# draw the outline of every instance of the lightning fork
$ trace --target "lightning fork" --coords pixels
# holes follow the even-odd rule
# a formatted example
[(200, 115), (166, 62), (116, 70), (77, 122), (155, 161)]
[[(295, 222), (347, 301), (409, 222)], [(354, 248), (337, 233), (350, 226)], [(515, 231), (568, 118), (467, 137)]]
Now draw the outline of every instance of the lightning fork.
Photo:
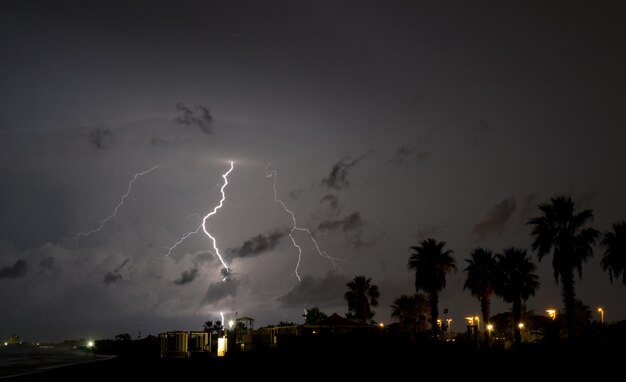
[(318, 243), (309, 229), (298, 226), (295, 215), (286, 205), (282, 200), (278, 199), (277, 193), (276, 180), (278, 172), (275, 170), (268, 172), (269, 164), (265, 167), (266, 173), (266, 177), (274, 179), (273, 180), (274, 201), (282, 206), (285, 212), (291, 216), (292, 222), (292, 226), (288, 234), (294, 246), (298, 251), (298, 258), (294, 272), (298, 280), (302, 281), (299, 272), (299, 268), (302, 258), (302, 248), (296, 241), (293, 235), (294, 231), (299, 231), (306, 232), (309, 236), (311, 241), (314, 245), (318, 254), (323, 257), (327, 258), (332, 264), (333, 268), (337, 268), (335, 261), (345, 261), (344, 259), (336, 258), (329, 255), (324, 251), (322, 251)]
[(212, 241), (214, 252), (226, 270), (226, 276), (222, 279), (225, 281), (228, 274), (229, 268), (219, 251), (216, 240), (210, 233), (207, 228), (207, 220), (212, 216), (216, 214), (218, 210), (222, 207), (226, 198), (225, 189), (228, 184), (228, 175), (234, 170), (234, 162), (230, 161), (230, 169), (222, 175), (224, 182), (220, 189), (220, 192), (222, 196), (218, 205), (214, 207), (212, 211), (207, 214), (203, 217), (202, 222), (195, 230), (186, 233), (175, 243), (170, 247), (168, 247), (168, 251), (165, 257), (167, 257), (171, 254), (173, 250), (190, 236), (198, 233), (202, 230)]
[(115, 217), (127, 198), (130, 194), (134, 183), (139, 177), (147, 174), (158, 168), (160, 166), (155, 166), (151, 168), (142, 172), (136, 173), (130, 180), (128, 184), (128, 188), (125, 194), (121, 198), (120, 202), (116, 205), (112, 213), (108, 216), (100, 221), (98, 227), (89, 231), (81, 233), (76, 233), (75, 240), (88, 236), (101, 230), (107, 222)]

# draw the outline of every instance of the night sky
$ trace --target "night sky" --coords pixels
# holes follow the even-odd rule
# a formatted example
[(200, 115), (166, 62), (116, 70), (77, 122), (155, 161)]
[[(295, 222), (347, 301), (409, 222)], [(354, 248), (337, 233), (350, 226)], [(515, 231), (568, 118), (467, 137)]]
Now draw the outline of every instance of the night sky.
[[(447, 242), (460, 266), (440, 296), (440, 308), (449, 308), (454, 330), (461, 330), (462, 317), (480, 312), (478, 302), (463, 290), (465, 259), (477, 245), (498, 251), (511, 246), (530, 248), (530, 230), (525, 221), (537, 214), (536, 205), (558, 194), (572, 195), (578, 206), (595, 210), (594, 227), (605, 233), (612, 223), (626, 219), (626, 69), (626, 13), (611, 2), (523, 2), (205, 1), (8, 1), (0, 2), (0, 337), (18, 331), (24, 338), (58, 340), (71, 337), (111, 337), (119, 333), (145, 334), (175, 329), (198, 330), (205, 320), (246, 315), (256, 318), (258, 326), (285, 321), (302, 322), (303, 309), (316, 304), (327, 313), (348, 311), (343, 298), (346, 282), (360, 273), (371, 277), (382, 293), (375, 320), (389, 322), (392, 299), (414, 291), (413, 274), (406, 268), (411, 246), (430, 236)], [(626, 288), (619, 282), (612, 284), (599, 265), (603, 249), (598, 246), (577, 287), (578, 296), (594, 310), (603, 305), (608, 321), (626, 319)], [(221, 185), (230, 160), (234, 161), (223, 207), (207, 223), (232, 271), (223, 283), (221, 266), (204, 234), (193, 235), (165, 257), (170, 247), (219, 203)], [(563, 309), (559, 289), (552, 276), (551, 257), (539, 264), (541, 287), (527, 307), (540, 314), (550, 305)], [(292, 219), (274, 200), (273, 179), (278, 196), (297, 217), (299, 226), (311, 229), (323, 252), (344, 260), (334, 264), (318, 254), (304, 232), (294, 233), (303, 250), (299, 282), (294, 271), (299, 254), (287, 235)], [(116, 216), (95, 233), (76, 239), (76, 233), (91, 231), (114, 210), (135, 174), (159, 166), (137, 179)], [(493, 313), (510, 309), (496, 298)], [(265, 175), (276, 169), (276, 179)]]

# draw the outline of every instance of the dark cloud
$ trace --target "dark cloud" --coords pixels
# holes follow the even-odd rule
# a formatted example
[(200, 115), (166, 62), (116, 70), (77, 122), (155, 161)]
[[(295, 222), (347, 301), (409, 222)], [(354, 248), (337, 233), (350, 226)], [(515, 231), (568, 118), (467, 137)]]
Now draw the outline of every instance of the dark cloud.
[(112, 284), (120, 281), (123, 279), (121, 274), (113, 272), (106, 272), (104, 276), (102, 282), (105, 284)]
[(339, 231), (346, 234), (346, 238), (352, 247), (357, 249), (372, 246), (376, 244), (377, 240), (376, 238), (371, 238), (367, 240), (363, 240), (363, 231), (362, 229), (366, 223), (362, 218), (359, 212), (355, 212), (340, 219), (323, 221), (318, 225), (317, 229), (324, 232), (335, 231)]
[(228, 252), (234, 257), (239, 257), (241, 258), (257, 256), (265, 252), (273, 250), (280, 242), (280, 240), (288, 233), (285, 231), (279, 231), (277, 230), (264, 235), (259, 234), (245, 241), (240, 247), (229, 249)]
[(114, 136), (113, 132), (109, 129), (96, 128), (90, 131), (89, 136), (89, 143), (95, 148), (99, 150), (105, 150), (112, 147), (114, 143)]
[(328, 203), (329, 209), (335, 213), (339, 213), (340, 211), (339, 200), (337, 196), (333, 194), (327, 194), (320, 199), (320, 203)]
[(124, 279), (123, 278), (120, 272), (125, 266), (129, 261), (129, 259), (125, 259), (123, 262), (111, 271), (105, 273), (102, 282), (106, 284), (112, 284), (120, 281)]
[(6, 278), (7, 279), (11, 279), (20, 278), (26, 275), (28, 268), (27, 264), (25, 260), (19, 259), (11, 266), (6, 266), (0, 269), (0, 279)]
[(199, 273), (199, 271), (197, 267), (193, 267), (192, 269), (186, 270), (181, 273), (180, 277), (175, 280), (174, 279), (174, 284), (179, 285), (184, 285), (190, 283), (196, 279)]
[(42, 270), (43, 269), (52, 269), (54, 266), (54, 258), (50, 256), (51, 257), (47, 257), (41, 260), (39, 264)]
[(419, 241), (423, 240), (427, 238), (431, 238), (437, 236), (437, 234), (447, 227), (447, 225), (434, 225), (432, 226), (428, 226), (420, 228), (416, 233), (415, 236)]
[(195, 105), (194, 109), (188, 107), (181, 103), (176, 103), (176, 109), (180, 114), (176, 117), (176, 121), (180, 124), (197, 126), (203, 132), (209, 135), (213, 132), (213, 119), (208, 108), (201, 105)]
[(213, 304), (218, 302), (230, 296), (232, 297), (236, 296), (241, 284), (240, 280), (231, 275), (223, 281), (217, 281), (209, 285), (207, 292), (203, 301), (208, 304)]
[(316, 278), (309, 275), (303, 276), (301, 282), (295, 285), (293, 289), (278, 299), (284, 306), (291, 307), (298, 307), (318, 305), (318, 306), (329, 305), (339, 305), (343, 303), (343, 298), (346, 288), (347, 279), (345, 275), (329, 272), (323, 278)]
[(479, 238), (483, 238), (490, 233), (500, 233), (506, 224), (510, 219), (516, 208), (516, 203), (513, 197), (503, 200), (494, 206), (489, 213), (487, 213), (483, 219), (472, 228), (471, 235), (476, 236)]
[(399, 147), (389, 160), (389, 163), (396, 165), (401, 165), (409, 162), (413, 162), (418, 163), (424, 161), (430, 157), (430, 151), (424, 150), (418, 151), (417, 146), (411, 146), (406, 145)]
[(326, 185), (329, 189), (342, 190), (348, 187), (349, 183), (348, 179), (349, 171), (361, 161), (367, 157), (373, 151), (369, 151), (353, 160), (350, 160), (350, 157), (345, 157), (338, 162), (334, 164), (327, 178), (322, 179), (322, 184)]
[(304, 192), (304, 190), (302, 189), (297, 189), (289, 192), (289, 197), (293, 200), (297, 200)]
[(359, 212), (355, 212), (351, 214), (340, 219), (334, 220), (328, 220), (323, 222), (318, 225), (318, 230), (323, 231), (335, 231), (339, 230), (345, 233), (356, 230), (362, 227), (365, 223), (361, 216)]

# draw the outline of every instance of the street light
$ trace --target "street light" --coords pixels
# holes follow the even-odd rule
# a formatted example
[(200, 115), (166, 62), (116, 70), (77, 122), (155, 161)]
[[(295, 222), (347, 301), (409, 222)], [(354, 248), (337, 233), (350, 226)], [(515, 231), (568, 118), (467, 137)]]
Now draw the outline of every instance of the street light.
[(556, 309), (550, 308), (551, 309), (547, 309), (546, 311), (549, 317), (555, 320), (556, 316)]
[(518, 327), (520, 330), (524, 328), (524, 324), (523, 323), (519, 323), (518, 326)]
[(601, 315), (601, 322), (603, 325), (604, 321), (604, 311), (602, 307), (600, 307), (599, 306), (598, 311)]

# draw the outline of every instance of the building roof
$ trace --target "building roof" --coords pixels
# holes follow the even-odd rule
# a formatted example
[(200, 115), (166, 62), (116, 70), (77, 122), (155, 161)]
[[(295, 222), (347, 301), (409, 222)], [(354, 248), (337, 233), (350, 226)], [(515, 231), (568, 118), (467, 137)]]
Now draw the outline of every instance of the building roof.
[(371, 326), (369, 324), (345, 318), (336, 313), (334, 313), (325, 319), (318, 321), (314, 323), (303, 325), (306, 327), (363, 327), (367, 327)]

